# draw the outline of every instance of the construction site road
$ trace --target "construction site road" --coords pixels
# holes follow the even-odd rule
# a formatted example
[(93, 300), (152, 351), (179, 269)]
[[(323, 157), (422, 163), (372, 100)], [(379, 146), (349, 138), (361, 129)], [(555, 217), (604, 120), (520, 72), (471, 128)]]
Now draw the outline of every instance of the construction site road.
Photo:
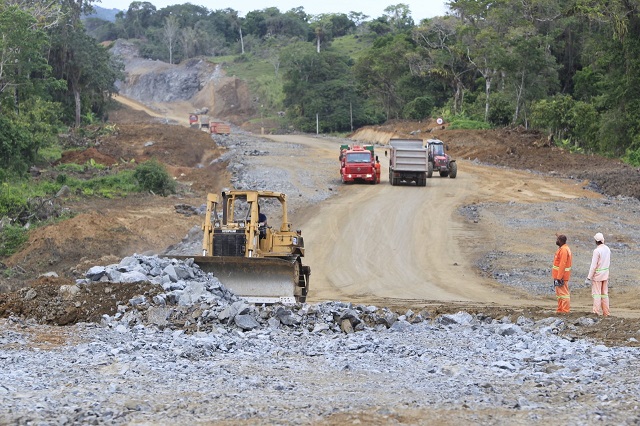
[[(476, 262), (489, 243), (495, 241), (495, 230), (466, 219), (459, 211), (461, 207), (478, 201), (487, 202), (541, 203), (582, 198), (602, 198), (599, 194), (586, 190), (576, 181), (551, 178), (515, 170), (497, 170), (493, 167), (475, 164), (471, 161), (460, 161), (457, 179), (441, 178), (429, 179), (426, 187), (406, 186), (391, 186), (388, 181), (388, 157), (382, 148), (376, 147), (382, 168), (382, 182), (378, 185), (341, 185), (339, 177), (338, 156), (340, 141), (299, 135), (268, 136), (272, 141), (304, 145), (309, 160), (330, 159), (335, 161), (332, 184), (337, 182), (339, 193), (320, 204), (309, 207), (295, 225), (303, 229), (307, 247), (305, 262), (313, 267), (309, 301), (342, 300), (368, 304), (427, 304), (437, 302), (455, 302), (493, 305), (554, 307), (555, 300), (547, 296), (536, 297), (527, 292), (499, 285), (494, 278), (481, 276)], [(548, 229), (544, 238), (553, 243), (556, 229)], [(545, 248), (550, 263), (554, 248)], [(591, 300), (584, 298), (581, 302), (586, 307)], [(297, 167), (310, 167), (297, 161)]]

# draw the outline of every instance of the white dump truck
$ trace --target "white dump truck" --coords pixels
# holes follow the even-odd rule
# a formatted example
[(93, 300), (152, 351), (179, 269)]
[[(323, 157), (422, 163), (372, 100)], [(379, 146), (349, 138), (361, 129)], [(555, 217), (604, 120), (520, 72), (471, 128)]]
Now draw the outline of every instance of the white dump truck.
[(389, 139), (390, 153), (389, 181), (392, 185), (407, 184), (414, 183), (418, 186), (426, 186), (428, 166), (428, 150), (424, 147), (422, 139)]

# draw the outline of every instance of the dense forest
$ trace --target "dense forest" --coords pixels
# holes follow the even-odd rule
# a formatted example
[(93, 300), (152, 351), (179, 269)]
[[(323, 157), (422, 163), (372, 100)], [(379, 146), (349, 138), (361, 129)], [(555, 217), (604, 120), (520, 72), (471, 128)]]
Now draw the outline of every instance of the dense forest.
[(421, 119), (436, 115), (475, 128), (518, 126), (547, 131), (557, 144), (573, 150), (622, 157), (633, 164), (640, 164), (640, 23), (637, 0), (451, 0), (448, 15), (414, 22), (407, 4), (389, 5), (382, 16), (372, 17), (358, 11), (342, 14), (308, 15), (302, 7), (283, 12), (274, 7), (249, 12), (243, 18), (232, 8), (213, 10), (187, 3), (158, 9), (152, 3), (136, 1), (110, 21), (91, 16), (93, 0), (2, 0), (0, 9), (0, 173), (3, 177), (24, 175), (41, 150), (54, 142), (61, 129), (80, 128), (105, 116), (116, 79), (122, 78), (122, 67), (101, 43), (122, 38), (136, 41), (143, 56), (174, 63), (196, 56), (240, 62), (262, 61), (271, 65), (270, 73), (259, 78), (258, 93), (274, 111), (283, 110), (289, 123), (301, 131), (315, 131), (317, 118), (322, 132), (341, 132), (391, 119)]

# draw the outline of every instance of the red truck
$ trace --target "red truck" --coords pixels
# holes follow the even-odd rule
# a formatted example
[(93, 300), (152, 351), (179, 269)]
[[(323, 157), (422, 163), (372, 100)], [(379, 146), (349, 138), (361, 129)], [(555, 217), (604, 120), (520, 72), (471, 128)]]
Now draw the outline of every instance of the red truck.
[(209, 124), (210, 133), (213, 134), (217, 134), (228, 135), (231, 133), (231, 129), (229, 125), (225, 123), (211, 121)]
[(373, 151), (373, 146), (354, 146), (342, 145), (339, 158), (340, 162), (340, 169), (341, 179), (343, 183), (365, 182), (372, 184), (376, 184), (379, 180), (376, 171), (376, 162)]

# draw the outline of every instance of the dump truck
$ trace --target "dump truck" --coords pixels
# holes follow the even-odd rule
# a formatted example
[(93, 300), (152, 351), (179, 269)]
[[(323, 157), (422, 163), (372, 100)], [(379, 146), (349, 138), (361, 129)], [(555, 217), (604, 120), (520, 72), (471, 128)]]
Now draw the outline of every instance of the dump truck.
[(209, 125), (209, 129), (211, 134), (216, 134), (229, 135), (231, 132), (231, 128), (228, 124), (221, 122), (210, 121)]
[[(192, 259), (204, 272), (211, 272), (224, 285), (236, 294), (251, 303), (305, 303), (309, 289), (310, 267), (302, 264), (304, 253), (304, 241), (300, 230), (292, 230), (292, 224), (288, 221), (286, 196), (282, 193), (270, 191), (242, 190), (222, 191), (221, 196), (214, 194), (207, 194), (206, 212), (202, 228), (204, 232), (201, 256), (170, 256), (179, 259)], [(279, 226), (273, 227), (269, 225), (267, 219), (261, 211), (261, 205), (263, 213), (267, 207), (274, 213), (274, 219), (279, 219)]]
[(390, 139), (389, 144), (390, 148), (389, 179), (391, 185), (407, 184), (415, 182), (416, 186), (426, 186), (427, 173), (428, 169), (428, 155), (427, 150), (423, 145), (423, 139)]
[(455, 178), (457, 175), (457, 162), (449, 156), (445, 151), (445, 146), (442, 140), (434, 139), (428, 139), (427, 144), (429, 164), (428, 165), (427, 177), (431, 178), (434, 171), (438, 171), (441, 177), (446, 177)]
[(200, 130), (204, 131), (209, 132), (209, 129), (210, 117), (206, 115), (200, 115), (199, 119), (200, 123)]
[(376, 163), (374, 153), (373, 145), (359, 146), (341, 145), (339, 158), (340, 162), (340, 171), (342, 183), (366, 182), (372, 184), (378, 183), (378, 178), (376, 172)]

